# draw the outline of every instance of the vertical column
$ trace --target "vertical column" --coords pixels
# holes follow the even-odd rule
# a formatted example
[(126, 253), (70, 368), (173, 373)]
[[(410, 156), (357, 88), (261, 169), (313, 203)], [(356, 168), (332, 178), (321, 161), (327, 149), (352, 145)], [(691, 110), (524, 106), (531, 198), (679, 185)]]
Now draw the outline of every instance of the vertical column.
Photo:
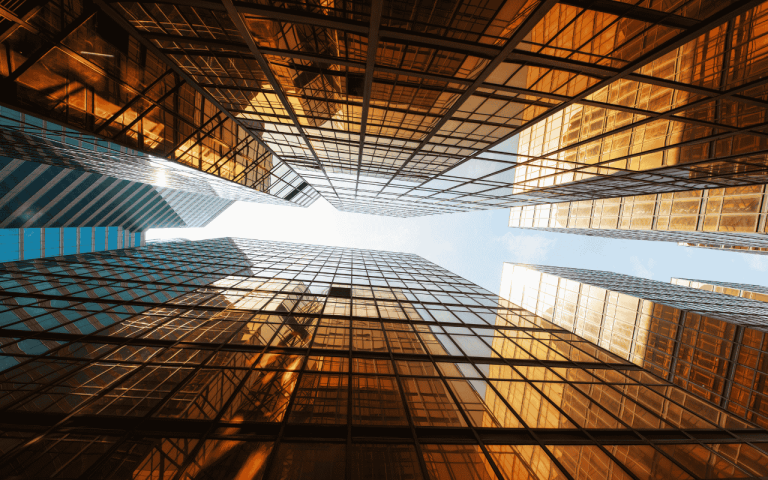
[(59, 237), (60, 241), (59, 242), (59, 255), (63, 256), (64, 254), (64, 229), (63, 227), (58, 229), (59, 231)]
[(632, 341), (631, 341), (627, 360), (638, 365), (642, 366), (642, 362), (638, 363), (637, 359), (635, 358), (637, 354), (637, 348), (638, 334), (641, 327), (642, 315), (644, 303), (646, 300), (639, 298), (637, 304), (635, 315), (635, 320), (632, 333)]
[(698, 214), (696, 229), (697, 232), (703, 231), (703, 224), (706, 208), (706, 204), (708, 200), (708, 196), (709, 190), (705, 188), (702, 192)]
[(763, 185), (763, 192), (760, 211), (761, 213), (758, 220), (758, 224), (757, 233), (761, 234), (766, 233), (766, 228), (768, 228), (768, 186)]
[(18, 260), (23, 260), (24, 258), (24, 239), (25, 229), (23, 228), (19, 228), (19, 253)]
[(738, 365), (739, 356), (744, 337), (745, 325), (737, 325), (728, 365), (727, 372), (725, 378), (725, 386), (723, 390), (723, 395), (719, 406), (722, 408), (727, 409), (734, 380), (737, 365)]
[[(657, 193), (654, 205), (654, 210), (651, 221), (651, 225), (650, 230), (653, 231), (657, 230), (658, 219), (660, 210), (660, 204), (662, 200), (662, 194)], [(673, 206), (674, 204), (674, 193), (673, 195)]]
[(617, 223), (616, 228), (617, 230), (621, 228), (621, 223), (622, 217), (624, 213), (624, 208), (625, 204), (624, 202), (625, 198), (621, 197), (623, 198), (620, 198), (617, 216)]
[(675, 333), (674, 345), (673, 346), (673, 351), (671, 355), (671, 361), (670, 368), (666, 380), (671, 383), (674, 383), (674, 380), (677, 363), (679, 357), (680, 347), (682, 340), (685, 323), (686, 310), (680, 310), (677, 321), (677, 329)]

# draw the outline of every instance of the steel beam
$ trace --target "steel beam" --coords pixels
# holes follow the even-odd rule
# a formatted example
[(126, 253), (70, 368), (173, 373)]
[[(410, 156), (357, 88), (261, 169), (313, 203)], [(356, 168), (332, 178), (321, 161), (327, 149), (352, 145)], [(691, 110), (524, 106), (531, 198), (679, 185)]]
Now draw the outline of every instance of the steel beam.
[(251, 132), (251, 130), (236, 117), (226, 109), (204, 89), (202, 88), (174, 62), (165, 55), (150, 41), (142, 37), (142, 33), (138, 31), (109, 5), (105, 0), (93, 0), (98, 7), (126, 30), (130, 35), (136, 39), (176, 73), (182, 79), (191, 87), (199, 93), (208, 101), (241, 128), (249, 135), (260, 145), (273, 155), (275, 159), (282, 162), (292, 171), (296, 173), (294, 169), (280, 158), (270, 147), (259, 138)]
[(528, 35), (531, 31), (557, 3), (557, 0), (544, 0), (536, 6), (534, 11), (526, 18), (509, 39), (505, 46), (496, 58), (487, 64), (483, 70), (466, 90), (443, 115), (441, 119), (434, 125), (413, 154), (408, 157), (386, 184), (385, 189), (391, 182), (418, 153), (452, 116), (474, 93), (493, 72)]
[(145, 88), (139, 93), (141, 94), (135, 96), (116, 112), (113, 116), (101, 123), (101, 125), (94, 129), (94, 134), (97, 135), (105, 128), (126, 112), (138, 100), (146, 97), (148, 93), (171, 73), (171, 69), (169, 69), (159, 76)]
[(4, 80), (9, 83), (16, 81), (19, 77), (25, 73), (46, 55), (61, 44), (66, 38), (92, 18), (97, 12), (92, 9), (85, 12), (43, 46), (34, 52), (16, 69), (12, 72)]
[(632, 74), (646, 65), (684, 45), (716, 27), (730, 20), (763, 3), (761, 0), (741, 0), (730, 5), (689, 29), (684, 31), (637, 59), (631, 62), (615, 75), (600, 82), (586, 89), (580, 94), (550, 110), (540, 115), (514, 130), (489, 146), (468, 158), (473, 158), (483, 152), (500, 144), (518, 134), (524, 130), (558, 113), (568, 107), (584, 99), (605, 87)]
[[(556, 114), (569, 106), (577, 104), (599, 90), (621, 79), (631, 77), (640, 78), (636, 72), (646, 65), (688, 43), (714, 28), (740, 15), (762, 3), (762, 0), (741, 0), (712, 15), (705, 20), (679, 34), (637, 59), (631, 62), (611, 77), (601, 81), (577, 95), (520, 126), (514, 129), (507, 135), (469, 156), (457, 166), (481, 155), (534, 125)], [(678, 113), (683, 110), (673, 109), (650, 120), (646, 120), (579, 142), (581, 144), (596, 140), (605, 136), (618, 133), (625, 129)], [(689, 108), (701, 102), (708, 102), (722, 95), (733, 96), (748, 89), (742, 86), (724, 94), (717, 91), (711, 91), (707, 93), (709, 98), (692, 103), (684, 107)], [(578, 146), (574, 144), (545, 154), (550, 155)], [(646, 77), (647, 83), (653, 83), (654, 78)], [(402, 195), (406, 195), (415, 189), (422, 186), (425, 182)], [(524, 165), (531, 161), (520, 163)]]
[(621, 17), (664, 26), (681, 29), (691, 28), (696, 26), (698, 20), (658, 10), (643, 7), (629, 3), (618, 2), (613, 0), (560, 0), (561, 4), (572, 6), (588, 10), (614, 15)]
[[(294, 122), (294, 126), (298, 131), (311, 155), (315, 160), (319, 169), (327, 175), (324, 167), (305, 132), (286, 95), (284, 92), (280, 83), (271, 70), (270, 66), (251, 35), (242, 17), (242, 14), (235, 9), (232, 0), (223, 0), (228, 15), (247, 44), (263, 73), (274, 90), (274, 94), (278, 97), (283, 107)], [(335, 194), (336, 191), (332, 182), (327, 178), (330, 185)]]

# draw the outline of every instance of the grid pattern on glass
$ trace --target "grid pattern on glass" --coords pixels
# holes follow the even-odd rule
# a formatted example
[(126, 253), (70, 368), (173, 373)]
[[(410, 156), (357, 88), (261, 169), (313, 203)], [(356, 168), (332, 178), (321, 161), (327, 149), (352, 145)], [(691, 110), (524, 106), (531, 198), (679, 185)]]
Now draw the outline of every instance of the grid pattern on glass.
[(625, 197), (564, 203), (511, 207), (509, 225), (513, 227), (614, 238), (620, 238), (717, 245), (735, 250), (758, 253), (768, 248), (766, 221), (768, 214), (765, 185), (755, 185), (746, 187), (737, 187)]
[[(64, 138), (65, 142), (49, 140), (46, 129), (33, 128), (35, 134), (21, 133), (18, 129), (23, 123), (8, 128), (0, 126), (0, 189), (3, 193), (0, 229), (81, 228), (121, 227), (131, 231), (143, 231), (149, 228), (204, 227), (237, 200), (258, 201), (287, 205), (291, 204), (267, 194), (158, 158), (125, 153), (117, 153), (96, 143), (90, 145), (95, 151), (80, 147), (80, 139)], [(61, 132), (51, 135), (61, 137)]]
[[(33, 13), (32, 1), (16, 2), (13, 10), (20, 26), (4, 39), (14, 61), (0, 67), (2, 74), (14, 80), (27, 102), (41, 105), (47, 100), (33, 89), (62, 82), (66, 55), (109, 72), (123, 47), (135, 70), (151, 70), (156, 83), (145, 82), (125, 96), (141, 99), (116, 126), (117, 133), (130, 132), (132, 141), (157, 142), (156, 124), (171, 132), (179, 131), (165, 117), (173, 117), (212, 130), (222, 124), (232, 132), (235, 124), (263, 143), (339, 209), (379, 214), (406, 216), (542, 203), (766, 183), (766, 127), (764, 117), (766, 7), (758, 1), (720, 2), (694, 0), (687, 2), (631, 4), (609, 0), (586, 2), (544, 0), (462, 1), (239, 2), (220, 0), (197, 4), (179, 0), (159, 2), (97, 2), (96, 14), (68, 1)], [(45, 29), (65, 37), (41, 57), (27, 55), (24, 47), (36, 31)], [(103, 121), (98, 109), (88, 109), (87, 93), (68, 100), (74, 122)], [(30, 82), (30, 75), (57, 61), (58, 70), (45, 81)], [(203, 120), (195, 123), (175, 113), (182, 112), (199, 112)], [(115, 74), (114, 89), (127, 88), (125, 79)], [(93, 91), (95, 100), (114, 97)], [(519, 153), (509, 141), (520, 137)], [(106, 24), (120, 33), (104, 34)]]
[(142, 153), (41, 119), (0, 106), (0, 151), (5, 157), (24, 159), (126, 179), (139, 181), (161, 187), (204, 194), (228, 199), (264, 203), (309, 206), (319, 195), (291, 170), (278, 162), (258, 183), (247, 186), (225, 179), (218, 175), (203, 172), (166, 159)]
[(503, 292), (510, 300), (568, 330), (678, 385), (695, 394), (763, 427), (768, 426), (765, 383), (767, 377), (768, 343), (765, 314), (755, 311), (750, 315), (744, 315), (745, 310), (763, 302), (714, 292), (711, 283), (707, 286), (697, 282), (701, 289), (687, 288), (692, 281), (682, 280), (669, 284), (604, 272), (552, 267), (505, 264)]
[[(116, 153), (112, 151), (95, 151), (61, 142), (61, 131), (51, 135), (46, 132), (24, 133), (13, 127), (4, 126), (0, 131), (0, 155), (13, 160), (46, 164), (76, 170), (80, 170), (126, 180), (131, 180), (152, 185), (235, 200), (250, 201), (265, 201), (285, 205), (289, 204), (259, 192), (189, 168), (178, 166), (171, 162), (160, 158), (134, 154)], [(58, 135), (59, 141), (50, 138)]]
[(332, 478), (463, 478), (500, 479), (600, 478), (637, 478), (675, 474), (680, 478), (704, 479), (714, 472), (727, 471), (734, 477), (763, 475), (768, 470), (767, 433), (587, 341), (417, 256), (409, 254), (238, 239), (156, 244), (143, 248), (3, 264), (0, 288), (0, 423), (4, 424), (1, 461), (10, 475), (62, 478)]
[[(25, 132), (52, 133), (51, 138), (88, 149), (103, 152), (110, 142), (126, 149), (167, 159), (239, 185), (305, 206), (319, 195), (233, 115), (223, 110), (192, 80), (169, 67), (163, 59), (126, 32), (120, 25), (90, 2), (53, 0), (44, 2), (21, 1), (4, 7), (2, 20), (6, 26), (0, 38), (4, 54), (0, 74), (4, 79), (3, 104), (67, 126), (27, 116)], [(23, 121), (24, 114), (3, 107), (3, 123)], [(262, 196), (259, 201), (270, 201)]]
[(746, 298), (764, 302), (768, 302), (768, 287), (758, 285), (729, 282), (694, 279), (672, 278), (671, 283), (688, 287), (695, 288), (707, 291), (712, 291), (728, 295)]
[(94, 252), (146, 245), (145, 232), (133, 232), (119, 227), (106, 227), (30, 228), (0, 228), (0, 263), (49, 257), (54, 257), (73, 254)]
[(679, 245), (684, 246), (717, 250), (732, 251), (746, 253), (759, 254), (763, 255), (768, 254), (768, 247), (746, 246), (741, 245), (739, 246), (698, 243), (682, 242), (678, 242)]
[[(751, 4), (730, 5), (701, 2), (679, 5), (611, 9), (602, 3), (574, 6), (552, 2), (460, 2), (453, 10), (435, 1), (411, 5), (400, 2), (325, 4), (294, 9), (291, 4), (236, 4), (227, 0), (200, 6), (119, 2), (118, 12), (229, 108), (257, 121), (264, 140), (290, 162), (338, 208), (388, 214), (422, 214), (503, 206), (526, 200), (530, 191), (543, 202), (556, 196), (607, 196), (610, 190), (629, 190), (633, 193), (750, 183), (765, 172), (761, 107), (753, 100), (762, 94), (763, 51), (754, 48), (764, 29), (763, 10)], [(505, 141), (520, 133), (523, 146), (518, 155)], [(203, 27), (193, 31), (185, 26), (193, 19)], [(588, 185), (557, 186), (590, 178)], [(634, 172), (660, 170), (653, 176)], [(731, 58), (723, 50), (740, 52)]]

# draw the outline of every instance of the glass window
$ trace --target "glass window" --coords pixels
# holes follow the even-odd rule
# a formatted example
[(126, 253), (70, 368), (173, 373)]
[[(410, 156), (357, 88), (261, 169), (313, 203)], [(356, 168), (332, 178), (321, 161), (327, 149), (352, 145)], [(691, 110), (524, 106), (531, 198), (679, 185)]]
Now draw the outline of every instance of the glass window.
[(562, 480), (566, 478), (555, 465), (551, 459), (541, 447), (532, 445), (488, 445), (488, 449), (492, 458), (506, 480)]
[(282, 443), (278, 448), (268, 480), (335, 480), (339, 478), (339, 472), (345, 471), (346, 446), (342, 444), (319, 443)]
[(453, 480), (460, 479), (465, 480), (495, 480), (496, 477), (488, 461), (479, 446), (465, 445), (422, 445), (422, 452), (431, 478), (435, 480)]
[(421, 468), (416, 451), (413, 445), (383, 444), (353, 444), (350, 453), (352, 457), (352, 480), (419, 480), (423, 479)]

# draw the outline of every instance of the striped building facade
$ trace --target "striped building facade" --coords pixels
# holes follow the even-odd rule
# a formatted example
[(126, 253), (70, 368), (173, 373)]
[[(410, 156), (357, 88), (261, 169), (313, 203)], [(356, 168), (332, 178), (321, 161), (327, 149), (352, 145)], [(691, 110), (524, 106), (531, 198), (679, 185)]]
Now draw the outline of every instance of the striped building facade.
[(0, 109), (0, 262), (93, 252), (145, 245), (145, 231), (150, 228), (204, 227), (236, 201), (294, 205), (289, 201), (159, 158), (155, 157), (5, 108)]
[(0, 228), (40, 228), (53, 227), (60, 228), (86, 226), (119, 226), (127, 230), (140, 231), (150, 228), (191, 227), (203, 227), (235, 201), (208, 195), (162, 187), (114, 177), (42, 163), (0, 156)]
[(15, 261), (74, 254), (96, 252), (141, 246), (146, 245), (145, 232), (133, 232), (118, 226), (109, 227), (78, 227), (56, 228), (30, 228), (0, 229), (0, 263)]

